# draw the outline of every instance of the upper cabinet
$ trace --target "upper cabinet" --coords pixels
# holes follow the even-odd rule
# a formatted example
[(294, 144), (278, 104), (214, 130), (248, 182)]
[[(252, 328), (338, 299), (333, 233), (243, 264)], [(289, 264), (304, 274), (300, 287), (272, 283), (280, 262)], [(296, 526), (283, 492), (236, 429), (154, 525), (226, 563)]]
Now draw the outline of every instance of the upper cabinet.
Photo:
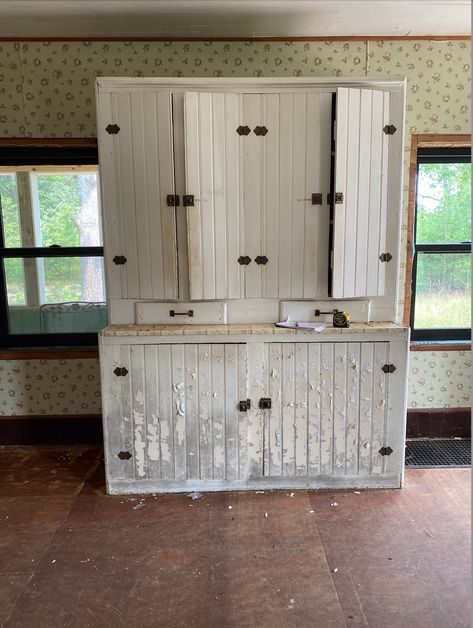
[(205, 300), (254, 298), (293, 299), (380, 297), (386, 293), (386, 269), (390, 259), (398, 263), (398, 233), (389, 238), (389, 228), (398, 230), (399, 216), (390, 222), (390, 211), (399, 212), (400, 169), (401, 151), (392, 151), (393, 108), (398, 128), (402, 123), (402, 81), (397, 81), (396, 101), (386, 83), (375, 88), (340, 87), (332, 80), (258, 82), (145, 79), (98, 80), (98, 127), (103, 203), (108, 296), (115, 299), (154, 300)]

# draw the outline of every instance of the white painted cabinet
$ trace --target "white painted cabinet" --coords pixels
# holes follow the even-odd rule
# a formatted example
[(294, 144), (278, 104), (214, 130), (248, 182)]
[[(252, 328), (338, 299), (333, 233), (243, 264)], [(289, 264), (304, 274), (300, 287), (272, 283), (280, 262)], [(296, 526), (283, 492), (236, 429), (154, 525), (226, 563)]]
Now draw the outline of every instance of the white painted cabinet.
[[(222, 490), (236, 488), (290, 486), (400, 486), (402, 479), (405, 404), (406, 334), (379, 341), (355, 339), (293, 342), (287, 337), (269, 342), (265, 335), (245, 343), (236, 336), (224, 342), (188, 341), (178, 336), (127, 338), (114, 338), (113, 327), (101, 337), (101, 363), (104, 392), (104, 421), (108, 488), (110, 492), (135, 492), (181, 490)], [(397, 363), (390, 373), (393, 358)]]

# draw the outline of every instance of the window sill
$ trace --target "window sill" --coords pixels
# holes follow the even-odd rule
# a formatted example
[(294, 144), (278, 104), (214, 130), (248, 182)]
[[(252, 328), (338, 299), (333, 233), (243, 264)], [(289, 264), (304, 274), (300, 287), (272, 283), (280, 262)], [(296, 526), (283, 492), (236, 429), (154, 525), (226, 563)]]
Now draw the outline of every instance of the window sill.
[(42, 348), (24, 348), (0, 349), (0, 360), (29, 360), (40, 359), (44, 360), (61, 359), (98, 359), (98, 348), (94, 347), (84, 348), (73, 347), (55, 348)]
[(461, 342), (457, 341), (412, 341), (410, 344), (410, 351), (471, 351), (471, 341), (465, 341)]

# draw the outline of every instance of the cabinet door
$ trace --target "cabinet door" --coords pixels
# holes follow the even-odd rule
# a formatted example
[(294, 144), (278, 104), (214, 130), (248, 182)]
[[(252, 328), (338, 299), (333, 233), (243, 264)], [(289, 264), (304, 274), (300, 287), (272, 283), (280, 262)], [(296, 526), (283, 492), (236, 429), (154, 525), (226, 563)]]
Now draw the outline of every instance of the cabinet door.
[[(133, 345), (108, 348), (103, 360), (108, 391), (105, 396), (104, 413), (109, 481), (127, 479), (131, 481), (144, 480), (156, 482), (156, 487), (169, 485), (177, 488), (185, 486), (186, 480), (236, 480), (245, 478), (247, 469), (247, 414), (239, 411), (239, 400), (247, 400), (247, 367), (246, 344), (164, 344), (160, 345)], [(112, 365), (127, 368), (126, 376), (116, 376), (108, 372)], [(117, 458), (120, 451), (130, 452), (129, 460)], [(113, 365), (106, 356), (113, 354)]]
[(336, 97), (335, 185), (334, 222), (332, 260), (332, 297), (383, 296), (385, 287), (385, 264), (379, 257), (386, 252), (386, 230), (388, 178), (388, 158), (389, 136), (383, 130), (389, 123), (389, 92), (364, 89), (338, 88)]
[[(169, 93), (135, 90), (112, 93), (100, 92), (98, 102), (98, 131), (104, 226), (105, 265), (107, 276), (107, 294), (109, 298), (177, 299), (177, 278), (175, 208), (167, 205), (167, 195), (174, 194), (174, 180), (171, 101)], [(118, 257), (122, 258), (117, 265), (113, 260)]]
[[(191, 299), (238, 298), (306, 298), (327, 295), (329, 216), (327, 200), (330, 182), (331, 93), (301, 93), (260, 94), (187, 93), (185, 97), (186, 193), (194, 195), (194, 205), (188, 208), (188, 233)], [(240, 257), (252, 259), (248, 265), (239, 264)]]
[(273, 408), (265, 411), (264, 428), (263, 475), (273, 477), (303, 477), (377, 475), (385, 472), (386, 459), (378, 452), (385, 442), (387, 414), (387, 389), (389, 374), (385, 374), (381, 368), (389, 361), (389, 342), (340, 343), (271, 343), (267, 345), (267, 389)]

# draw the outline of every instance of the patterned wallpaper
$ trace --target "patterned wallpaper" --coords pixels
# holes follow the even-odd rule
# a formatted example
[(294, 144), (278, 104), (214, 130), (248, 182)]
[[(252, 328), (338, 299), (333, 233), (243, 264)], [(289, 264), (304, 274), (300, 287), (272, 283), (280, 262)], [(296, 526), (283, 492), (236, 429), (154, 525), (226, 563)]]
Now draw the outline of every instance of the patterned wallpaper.
[[(469, 41), (408, 41), (350, 42), (260, 42), (236, 43), (214, 42), (165, 43), (161, 42), (46, 42), (0, 43), (0, 137), (96, 137), (94, 81), (97, 76), (234, 77), (282, 76), (405, 76), (407, 80), (406, 108), (405, 175), (402, 250), (406, 249), (408, 165), (411, 133), (470, 133), (470, 78), (471, 46)], [(469, 406), (471, 391), (467, 371), (471, 353), (455, 352), (441, 353), (411, 352), (411, 373), (409, 387), (409, 407)], [(11, 377), (11, 366), (0, 372), (0, 414), (9, 414), (14, 405), (9, 397), (5, 405), (1, 405), (8, 387), (4, 380)], [(41, 401), (42, 388), (35, 405), (31, 399), (18, 413), (53, 412), (51, 400)], [(16, 391), (26, 400), (26, 387), (22, 383), (33, 367), (19, 361)], [(98, 400), (98, 366), (92, 361), (96, 387), (86, 386), (87, 394)], [(72, 395), (69, 411), (79, 412), (82, 401), (69, 390), (67, 394)], [(72, 369), (71, 377), (78, 372), (76, 362), (68, 361), (65, 366)], [(405, 264), (402, 259), (400, 286), (404, 285)], [(85, 390), (83, 380), (77, 380), (78, 390)], [(401, 287), (399, 305), (402, 312), (403, 291)]]

